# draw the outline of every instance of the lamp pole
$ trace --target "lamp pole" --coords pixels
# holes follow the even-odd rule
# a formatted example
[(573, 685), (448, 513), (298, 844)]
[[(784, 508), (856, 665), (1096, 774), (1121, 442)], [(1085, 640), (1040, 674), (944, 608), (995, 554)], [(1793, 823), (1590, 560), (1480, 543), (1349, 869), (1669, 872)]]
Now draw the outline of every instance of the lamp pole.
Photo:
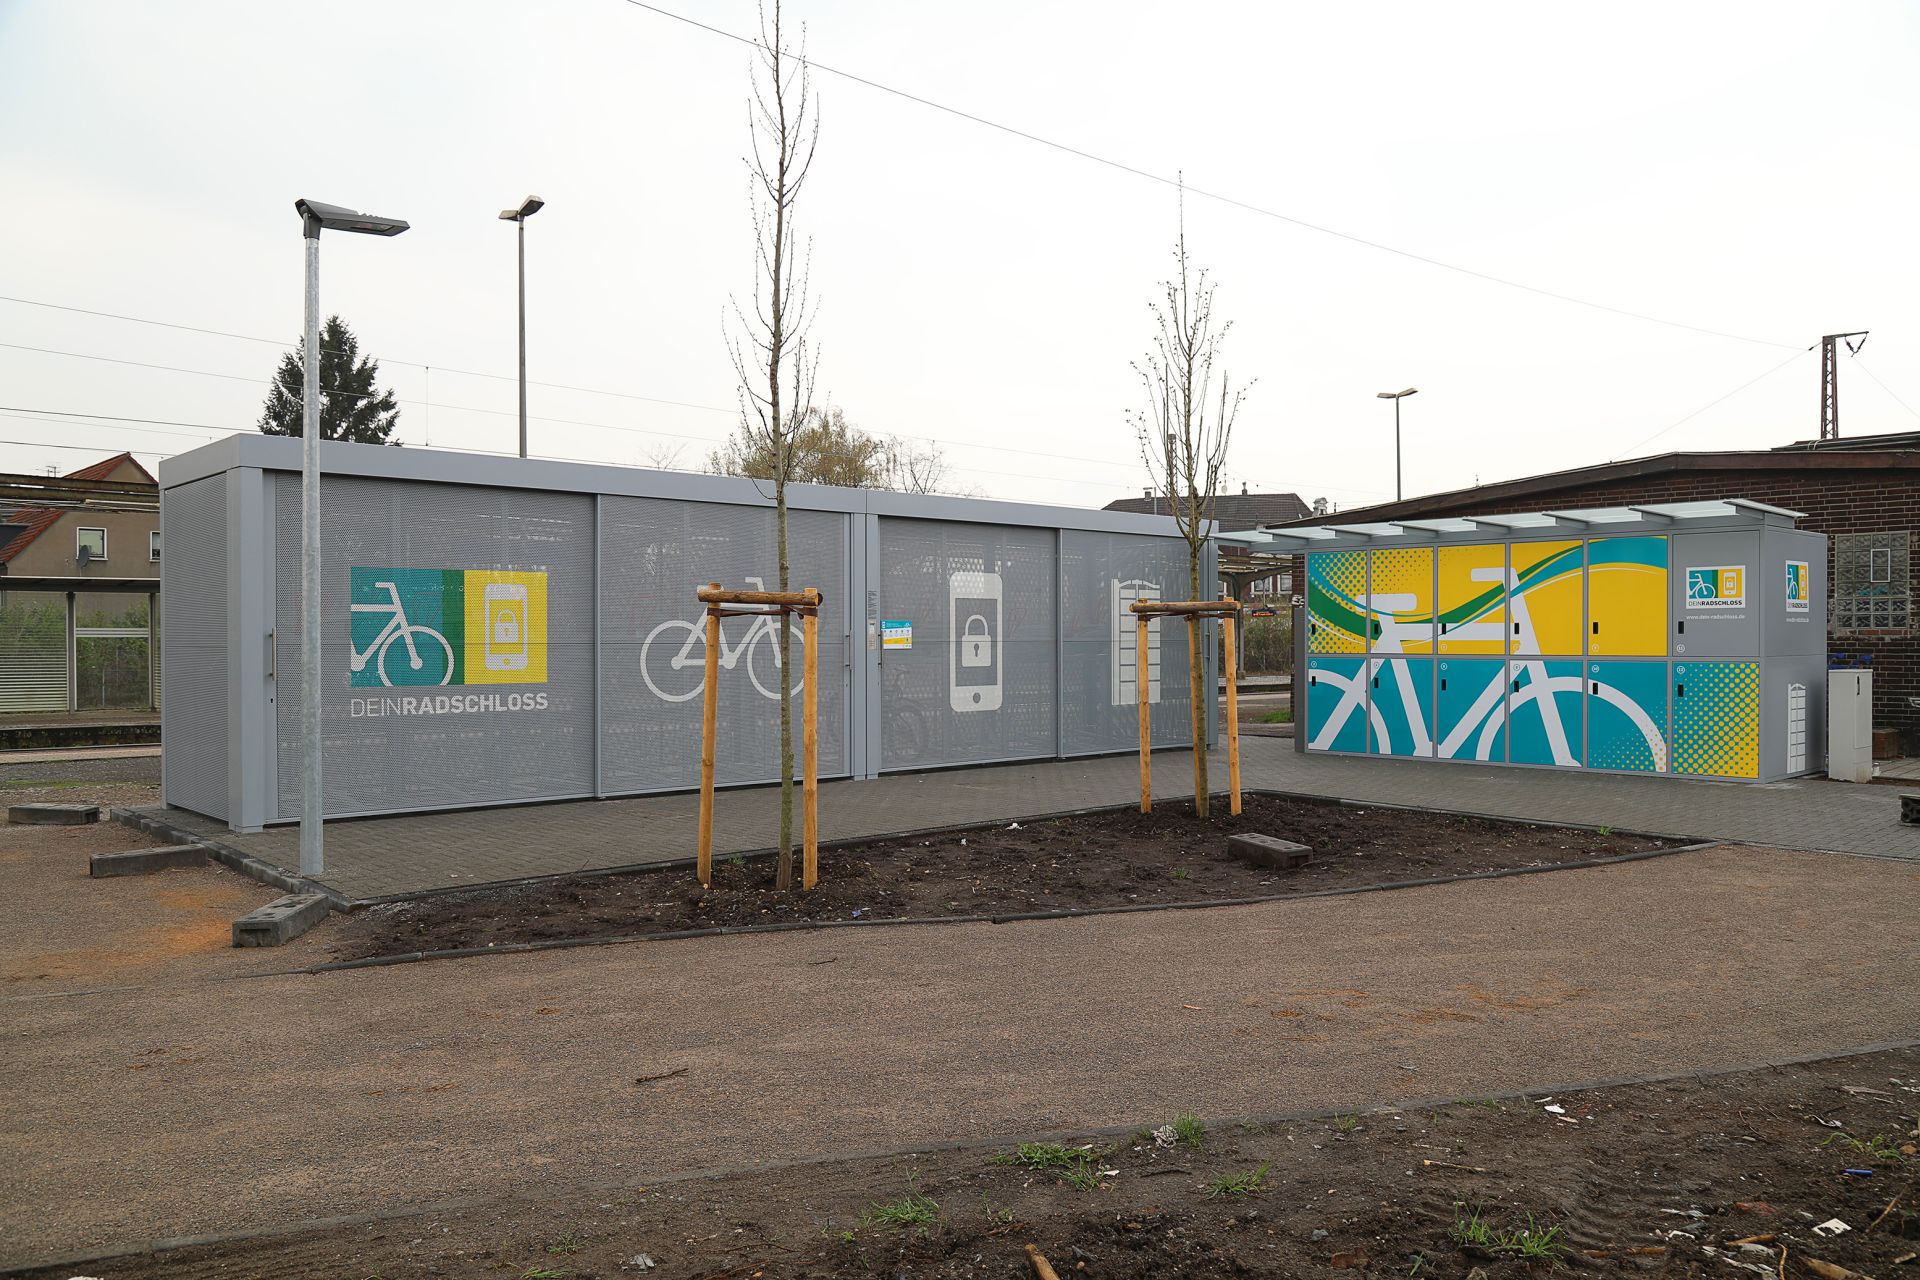
[(528, 456), (527, 381), (526, 368), (526, 312), (525, 229), (526, 219), (544, 207), (544, 200), (530, 195), (518, 208), (500, 212), (499, 219), (517, 223), (518, 256), (519, 439), (519, 456), (524, 459)]
[(1400, 410), (1400, 402), (1403, 398), (1417, 393), (1417, 388), (1410, 387), (1398, 392), (1385, 392), (1377, 393), (1377, 398), (1392, 400), (1394, 404), (1395, 422), (1395, 444), (1396, 502), (1402, 499), (1401, 433)]
[(406, 221), (373, 216), (301, 198), (295, 205), (302, 219), (305, 248), (305, 308), (303, 382), (301, 703), (305, 745), (300, 832), (300, 875), (312, 876), (324, 873), (323, 704), (323, 626), (319, 497), (320, 463), (319, 242), (323, 228), (392, 237), (408, 229)]

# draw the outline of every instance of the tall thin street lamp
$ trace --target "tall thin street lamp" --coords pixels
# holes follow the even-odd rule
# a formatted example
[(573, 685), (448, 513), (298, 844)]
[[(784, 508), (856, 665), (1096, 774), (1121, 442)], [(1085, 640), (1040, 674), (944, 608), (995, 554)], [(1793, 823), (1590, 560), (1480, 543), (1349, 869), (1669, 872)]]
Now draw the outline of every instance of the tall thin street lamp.
[(1417, 393), (1417, 388), (1410, 387), (1398, 392), (1385, 392), (1377, 393), (1377, 398), (1392, 400), (1394, 404), (1395, 420), (1396, 502), (1402, 499), (1401, 437), (1400, 420), (1400, 402), (1403, 398)]
[(392, 237), (409, 229), (409, 223), (299, 198), (295, 206), (302, 219), (305, 244), (305, 316), (303, 378), (302, 559), (302, 649), (301, 704), (306, 743), (300, 830), (300, 874), (310, 877), (324, 872), (322, 756), (323, 625), (319, 496), (320, 464), (319, 310), (318, 297), (320, 236), (323, 229)]
[(525, 263), (525, 224), (527, 219), (544, 207), (544, 200), (531, 194), (518, 208), (502, 211), (498, 218), (516, 223), (518, 230), (518, 318), (519, 340), (519, 457), (526, 458), (528, 454), (527, 380), (526, 369), (526, 286)]

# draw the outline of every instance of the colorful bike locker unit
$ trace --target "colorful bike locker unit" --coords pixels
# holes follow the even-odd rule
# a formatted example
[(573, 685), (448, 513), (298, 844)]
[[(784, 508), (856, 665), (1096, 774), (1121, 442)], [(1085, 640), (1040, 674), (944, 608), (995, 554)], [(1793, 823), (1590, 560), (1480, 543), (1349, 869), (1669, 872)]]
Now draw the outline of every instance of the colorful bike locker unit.
[(1276, 552), (1290, 543), (1306, 553), (1306, 627), (1299, 643), (1305, 701), (1304, 750), (1475, 763), (1770, 781), (1817, 772), (1824, 766), (1827, 538), (1795, 527), (1799, 514), (1745, 499), (1270, 530)]

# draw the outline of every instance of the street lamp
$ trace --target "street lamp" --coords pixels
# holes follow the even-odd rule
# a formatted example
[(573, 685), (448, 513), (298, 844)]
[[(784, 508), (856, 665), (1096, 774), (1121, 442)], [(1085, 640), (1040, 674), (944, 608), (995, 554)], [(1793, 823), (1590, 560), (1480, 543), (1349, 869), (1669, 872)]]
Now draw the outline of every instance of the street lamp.
[(1385, 392), (1377, 393), (1377, 398), (1392, 400), (1395, 406), (1395, 446), (1396, 468), (1396, 502), (1402, 499), (1401, 464), (1400, 399), (1417, 393), (1417, 388), (1410, 387), (1398, 392)]
[(319, 243), (322, 229), (392, 237), (409, 229), (408, 222), (363, 213), (301, 198), (295, 206), (302, 219), (305, 244), (305, 318), (303, 391), (302, 548), (302, 680), (301, 703), (306, 739), (305, 765), (300, 826), (300, 874), (314, 876), (324, 872), (322, 759), (323, 745), (322, 706), (322, 604), (319, 493), (320, 462), (319, 311), (318, 305)]
[(525, 279), (525, 220), (544, 207), (544, 200), (530, 195), (518, 208), (502, 211), (498, 218), (516, 223), (518, 228), (519, 368), (519, 456), (525, 459), (528, 455), (527, 383), (526, 376), (526, 302)]

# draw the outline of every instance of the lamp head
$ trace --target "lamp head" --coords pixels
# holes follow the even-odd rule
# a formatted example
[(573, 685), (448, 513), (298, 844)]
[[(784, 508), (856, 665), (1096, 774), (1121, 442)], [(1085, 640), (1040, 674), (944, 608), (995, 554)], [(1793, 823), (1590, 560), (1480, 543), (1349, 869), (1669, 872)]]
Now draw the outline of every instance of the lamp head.
[(503, 210), (499, 215), (500, 220), (522, 222), (544, 207), (544, 201), (539, 197), (530, 195), (517, 209)]
[(1377, 393), (1377, 398), (1393, 400), (1416, 394), (1418, 389), (1411, 387), (1399, 392), (1385, 392)]
[(345, 231), (389, 237), (397, 235), (409, 229), (409, 223), (403, 220), (364, 213), (344, 207), (299, 198), (296, 202), (296, 209), (304, 220), (307, 238), (317, 238), (322, 229)]

